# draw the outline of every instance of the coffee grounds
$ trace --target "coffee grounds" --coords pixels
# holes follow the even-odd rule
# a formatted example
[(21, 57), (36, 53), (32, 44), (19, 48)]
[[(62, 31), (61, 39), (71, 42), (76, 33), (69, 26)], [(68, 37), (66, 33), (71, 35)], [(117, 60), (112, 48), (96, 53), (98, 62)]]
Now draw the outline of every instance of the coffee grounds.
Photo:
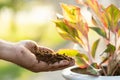
[(37, 58), (38, 62), (43, 61), (49, 64), (54, 64), (55, 62), (59, 62), (58, 63), (62, 60), (68, 60), (69, 61), (74, 60), (72, 58), (65, 55), (61, 55), (57, 53), (55, 54), (43, 53), (45, 54), (38, 53), (34, 54), (36, 55), (36, 60)]
[(38, 63), (41, 61), (43, 61), (49, 64), (53, 64), (57, 62), (59, 63), (62, 59), (63, 60), (73, 61), (73, 59), (72, 58), (65, 55), (66, 54), (61, 55), (57, 53), (56, 53), (52, 50), (48, 48), (43, 47), (39, 47), (38, 51), (36, 47), (35, 47), (32, 52), (33, 52), (36, 57), (37, 61), (38, 59)]

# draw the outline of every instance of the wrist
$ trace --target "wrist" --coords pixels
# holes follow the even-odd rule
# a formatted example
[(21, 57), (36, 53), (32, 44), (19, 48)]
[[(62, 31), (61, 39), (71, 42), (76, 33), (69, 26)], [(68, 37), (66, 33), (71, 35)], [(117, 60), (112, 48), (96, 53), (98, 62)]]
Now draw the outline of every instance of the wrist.
[(1, 40), (0, 41), (0, 59), (7, 60), (12, 60), (12, 55), (13, 57), (12, 53), (13, 47), (14, 49), (14, 44), (13, 43)]

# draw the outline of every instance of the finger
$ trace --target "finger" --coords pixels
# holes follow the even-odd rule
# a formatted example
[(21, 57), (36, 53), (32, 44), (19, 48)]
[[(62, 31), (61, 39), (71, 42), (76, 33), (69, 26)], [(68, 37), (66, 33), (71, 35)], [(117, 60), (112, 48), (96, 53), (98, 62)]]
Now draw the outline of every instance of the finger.
[(54, 63), (55, 64), (49, 64), (43, 61), (37, 62), (35, 62), (33, 66), (29, 67), (30, 70), (34, 72), (39, 72), (52, 71), (60, 70), (74, 65), (74, 60), (72, 61), (62, 60), (62, 61)]
[(31, 40), (24, 40), (20, 42), (20, 45), (22, 45), (26, 47), (28, 49), (33, 53), (34, 53), (38, 50), (38, 46), (36, 42)]
[(31, 71), (36, 72), (41, 72), (49, 70), (48, 69), (48, 64), (42, 61), (40, 61), (40, 62), (35, 64), (31, 67)]
[(66, 60), (63, 60), (58, 63), (59, 62), (57, 62), (53, 64), (49, 64), (43, 61), (40, 61), (38, 64), (38, 62), (34, 64), (34, 65), (29, 68), (31, 71), (35, 72), (39, 72), (52, 71), (63, 69), (67, 67), (72, 66), (71, 64), (70, 66), (70, 62)]
[(56, 70), (60, 67), (64, 66), (69, 65), (69, 61), (65, 60), (62, 60), (62, 61), (54, 63), (55, 64), (49, 64), (47, 71), (48, 69), (48, 71), (52, 71)]
[(51, 71), (60, 70), (74, 65), (75, 63), (75, 61), (74, 60), (70, 61), (66, 60), (62, 60), (62, 61), (54, 63), (55, 64), (49, 64), (49, 66), (47, 70), (47, 71)]
[(55, 70), (59, 70), (72, 66), (76, 63), (75, 62), (73, 59), (72, 61), (70, 61), (69, 65), (61, 66)]

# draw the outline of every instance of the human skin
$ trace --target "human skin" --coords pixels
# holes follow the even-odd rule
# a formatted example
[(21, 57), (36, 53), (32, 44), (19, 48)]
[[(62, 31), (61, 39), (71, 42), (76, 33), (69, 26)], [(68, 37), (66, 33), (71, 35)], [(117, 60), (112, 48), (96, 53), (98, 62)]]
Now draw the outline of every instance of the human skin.
[(36, 42), (30, 40), (26, 40), (20, 41), (16, 43), (9, 42), (1, 40), (0, 41), (0, 59), (8, 61), (18, 65), (29, 70), (33, 72), (38, 72), (49, 71), (53, 71), (63, 69), (70, 66), (74, 65), (74, 60), (70, 61), (66, 60), (62, 60), (59, 62), (57, 62), (53, 64), (47, 64), (47, 63), (42, 61), (38, 62), (38, 59), (37, 61), (35, 54), (34, 56), (34, 51), (39, 50), (43, 50), (47, 51), (52, 54), (54, 51), (48, 48), (42, 46), (38, 46)]

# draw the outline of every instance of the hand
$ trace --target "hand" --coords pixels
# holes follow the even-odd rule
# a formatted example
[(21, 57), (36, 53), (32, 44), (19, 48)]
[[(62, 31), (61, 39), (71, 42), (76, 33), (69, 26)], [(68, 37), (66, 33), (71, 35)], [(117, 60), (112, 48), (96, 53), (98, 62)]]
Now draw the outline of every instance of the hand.
[[(26, 40), (19, 42), (14, 44), (12, 50), (10, 52), (11, 55), (10, 54), (8, 58), (3, 59), (11, 62), (12, 62), (21, 66), (22, 67), (23, 67), (34, 72), (50, 71), (58, 70), (63, 69), (70, 66), (74, 65), (74, 60), (70, 61), (66, 60), (62, 60), (59, 62), (58, 62), (51, 64), (47, 64), (47, 63), (43, 61), (39, 61), (38, 63), (38, 59), (37, 61), (36, 57), (34, 53), (35, 51), (40, 50), (47, 51), (52, 54), (54, 51), (48, 48), (42, 47), (43, 46), (38, 46), (34, 41)], [(13, 56), (14, 57), (9, 57), (11, 56)]]

